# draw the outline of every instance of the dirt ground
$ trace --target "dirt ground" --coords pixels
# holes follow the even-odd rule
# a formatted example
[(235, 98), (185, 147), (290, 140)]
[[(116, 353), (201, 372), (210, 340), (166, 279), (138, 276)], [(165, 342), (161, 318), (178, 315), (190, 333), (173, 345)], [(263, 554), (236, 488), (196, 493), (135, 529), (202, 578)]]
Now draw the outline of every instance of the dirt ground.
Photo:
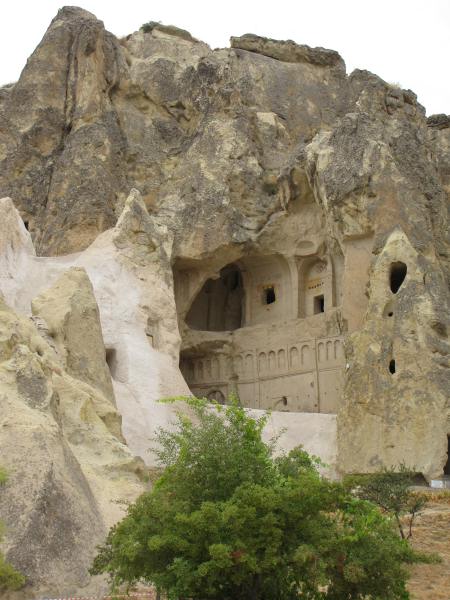
[(410, 591), (412, 600), (450, 600), (450, 495), (443, 495), (441, 499), (437, 496), (431, 500), (419, 517), (413, 530), (412, 544), (418, 550), (439, 554), (442, 559), (442, 563), (427, 565), (415, 565), (412, 570), (412, 575), (408, 587)]

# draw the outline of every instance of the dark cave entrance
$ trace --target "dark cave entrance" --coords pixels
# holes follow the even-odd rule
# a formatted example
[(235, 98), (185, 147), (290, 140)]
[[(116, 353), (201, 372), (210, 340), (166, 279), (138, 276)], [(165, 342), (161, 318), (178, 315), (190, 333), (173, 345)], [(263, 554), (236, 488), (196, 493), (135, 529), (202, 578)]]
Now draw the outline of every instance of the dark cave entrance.
[(186, 323), (192, 329), (206, 331), (230, 331), (242, 327), (243, 323), (244, 290), (241, 270), (235, 265), (229, 265), (220, 270), (220, 277), (216, 279), (208, 279), (195, 299), (186, 317)]
[(320, 296), (315, 296), (313, 300), (314, 305), (313, 303), (314, 314), (317, 314), (325, 312), (325, 304), (324, 295), (318, 295)]
[(450, 435), (448, 435), (447, 438), (447, 461), (444, 467), (444, 474), (450, 476)]
[(393, 293), (396, 294), (400, 288), (403, 283), (407, 273), (407, 265), (400, 261), (391, 264), (390, 273), (390, 288)]
[(264, 289), (264, 303), (267, 305), (274, 303), (276, 300), (276, 296), (274, 286), (269, 286)]

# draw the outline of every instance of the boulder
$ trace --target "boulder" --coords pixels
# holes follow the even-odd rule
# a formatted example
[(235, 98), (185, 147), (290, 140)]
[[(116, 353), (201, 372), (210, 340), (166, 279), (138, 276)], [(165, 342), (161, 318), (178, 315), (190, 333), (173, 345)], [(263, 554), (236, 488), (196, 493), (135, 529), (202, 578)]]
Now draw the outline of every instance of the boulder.
[(64, 357), (50, 346), (30, 319), (18, 315), (0, 300), (0, 452), (2, 464), (9, 474), (9, 481), (0, 494), (0, 515), (6, 526), (5, 552), (7, 557), (27, 578), (26, 588), (10, 595), (13, 600), (24, 600), (37, 595), (72, 595), (76, 592), (95, 593), (107, 590), (106, 582), (100, 579), (92, 580), (87, 571), (95, 554), (96, 545), (102, 542), (109, 528), (124, 511), (117, 501), (133, 500), (145, 487), (141, 480), (144, 472), (142, 463), (134, 458), (120, 439), (120, 419), (111, 402), (95, 387), (75, 378), (66, 371)]
[(53, 339), (66, 371), (73, 377), (77, 378), (98, 389), (114, 405), (114, 397), (110, 372), (107, 364), (98, 308), (90, 281), (85, 270), (81, 268), (72, 267), (59, 278), (52, 287), (43, 292), (32, 301), (32, 309), (33, 315), (39, 317), (45, 321), (48, 327), (49, 336)]

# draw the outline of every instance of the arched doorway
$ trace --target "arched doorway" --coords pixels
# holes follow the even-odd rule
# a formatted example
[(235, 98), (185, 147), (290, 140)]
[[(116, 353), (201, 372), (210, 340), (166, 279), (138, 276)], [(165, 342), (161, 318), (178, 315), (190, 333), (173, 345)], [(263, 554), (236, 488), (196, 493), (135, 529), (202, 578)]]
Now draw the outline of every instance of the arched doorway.
[(331, 274), (328, 262), (326, 260), (316, 259), (312, 261), (305, 261), (302, 265), (299, 279), (300, 287), (299, 291), (300, 307), (300, 317), (306, 317), (322, 313), (330, 308), (332, 300), (331, 287)]

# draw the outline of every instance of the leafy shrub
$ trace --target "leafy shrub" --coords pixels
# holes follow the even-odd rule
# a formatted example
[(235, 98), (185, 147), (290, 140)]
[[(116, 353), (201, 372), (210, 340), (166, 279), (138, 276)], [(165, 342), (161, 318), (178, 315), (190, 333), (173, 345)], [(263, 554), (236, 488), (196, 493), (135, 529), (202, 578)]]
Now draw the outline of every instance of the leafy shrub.
[[(402, 539), (408, 539), (412, 537), (412, 529), (415, 518), (425, 506), (427, 502), (426, 496), (414, 493), (411, 489), (417, 473), (402, 463), (398, 467), (384, 468), (376, 473), (352, 476), (347, 478), (346, 483), (354, 488), (354, 492), (358, 497), (374, 503), (384, 511), (393, 515), (396, 521)], [(402, 517), (407, 517), (404, 521)]]
[(151, 21), (148, 22), (143, 24), (139, 29), (145, 33), (149, 33), (153, 31), (152, 30), (160, 24), (159, 22)]
[(127, 516), (112, 529), (94, 561), (91, 574), (109, 573), (113, 588), (143, 582), (152, 584), (170, 600), (185, 598), (196, 600), (343, 600), (404, 600), (409, 598), (405, 585), (407, 574), (406, 564), (428, 560), (412, 549), (407, 541), (399, 537), (391, 519), (384, 516), (374, 504), (353, 496), (344, 485), (321, 478), (317, 468), (317, 460), (299, 448), (280, 458), (273, 458), (274, 443), (264, 443), (261, 434), (268, 417), (252, 418), (236, 402), (213, 409), (203, 400), (186, 399), (192, 413), (192, 419), (180, 414), (174, 431), (160, 430), (157, 439), (159, 443), (158, 458), (165, 469), (151, 492), (143, 494), (129, 507)]

